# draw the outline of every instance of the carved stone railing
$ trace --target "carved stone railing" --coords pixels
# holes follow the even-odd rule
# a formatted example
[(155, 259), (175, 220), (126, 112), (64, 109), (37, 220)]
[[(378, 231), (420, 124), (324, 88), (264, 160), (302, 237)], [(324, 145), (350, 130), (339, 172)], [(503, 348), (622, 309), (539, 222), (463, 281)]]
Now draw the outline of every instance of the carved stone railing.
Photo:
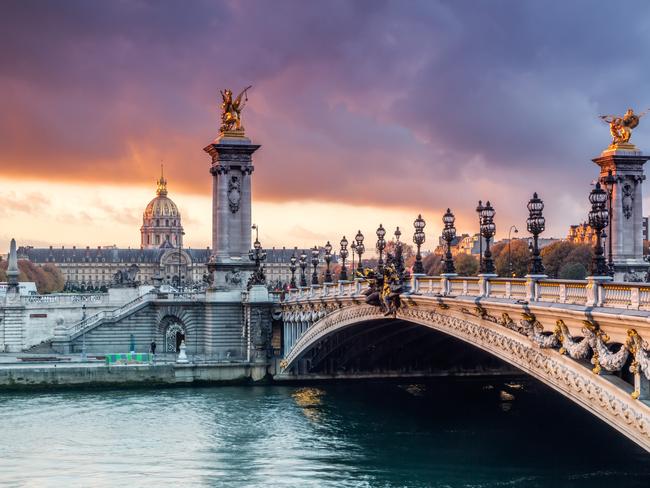
[[(485, 277), (435, 276), (416, 275), (412, 277), (411, 294), (430, 296), (465, 296), (481, 298), (497, 298), (532, 302), (553, 303), (635, 310), (650, 310), (650, 284), (642, 283), (616, 283), (599, 279), (575, 280), (561, 280), (536, 277), (520, 278)], [(284, 301), (308, 298), (316, 299), (339, 296), (354, 296), (360, 294), (365, 285), (362, 280), (329, 283), (290, 290), (285, 294)]]
[(93, 328), (101, 322), (105, 320), (117, 320), (131, 313), (135, 309), (141, 306), (143, 303), (151, 301), (156, 298), (156, 294), (148, 293), (139, 296), (133, 300), (114, 310), (108, 311), (103, 311), (91, 316), (71, 325), (70, 327), (64, 329), (58, 334), (70, 337), (89, 330)]
[(57, 305), (59, 304), (64, 305), (68, 304), (89, 303), (99, 304), (108, 302), (109, 298), (108, 294), (104, 293), (98, 294), (59, 294), (37, 295), (32, 295), (22, 296), (21, 300), (24, 305), (38, 305), (42, 304), (47, 305)]

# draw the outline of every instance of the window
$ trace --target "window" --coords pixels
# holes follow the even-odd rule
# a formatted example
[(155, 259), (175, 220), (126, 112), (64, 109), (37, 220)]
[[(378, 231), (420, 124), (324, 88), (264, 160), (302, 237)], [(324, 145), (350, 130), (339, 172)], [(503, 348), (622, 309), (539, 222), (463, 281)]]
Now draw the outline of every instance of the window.
[(160, 244), (160, 235), (156, 235), (155, 238), (155, 242), (156, 244)]
[(169, 226), (169, 219), (166, 219), (165, 224), (167, 226)]

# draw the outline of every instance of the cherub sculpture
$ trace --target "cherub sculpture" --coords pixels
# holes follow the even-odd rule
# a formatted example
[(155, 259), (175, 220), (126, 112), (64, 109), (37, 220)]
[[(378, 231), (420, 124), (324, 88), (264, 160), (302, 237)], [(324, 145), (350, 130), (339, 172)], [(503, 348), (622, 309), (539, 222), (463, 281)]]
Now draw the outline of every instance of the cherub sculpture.
[[(221, 112), (222, 123), (220, 129), (221, 132), (236, 130), (243, 131), (244, 129), (241, 123), (241, 113), (248, 99), (246, 93), (253, 86), (247, 86), (233, 101), (233, 94), (231, 90), (227, 89), (220, 92), (222, 97)], [(242, 97), (244, 97), (244, 101), (242, 103)]]
[(612, 144), (628, 143), (631, 136), (631, 130), (638, 126), (641, 117), (642, 117), (649, 111), (646, 111), (640, 114), (635, 114), (633, 109), (629, 108), (623, 116), (609, 115), (600, 115), (599, 117), (605, 122), (609, 124), (612, 137)]

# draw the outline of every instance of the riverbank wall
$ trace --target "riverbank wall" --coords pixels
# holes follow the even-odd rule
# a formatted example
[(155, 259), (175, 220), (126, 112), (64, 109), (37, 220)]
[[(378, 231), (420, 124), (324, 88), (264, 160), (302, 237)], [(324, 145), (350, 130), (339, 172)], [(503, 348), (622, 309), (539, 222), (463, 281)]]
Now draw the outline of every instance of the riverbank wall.
[(87, 386), (116, 386), (194, 384), (208, 383), (219, 384), (243, 384), (267, 381), (267, 365), (263, 363), (189, 364), (168, 363), (160, 364), (145, 364), (111, 365), (88, 363), (90, 364), (48, 364), (18, 365), (0, 368), (0, 389), (57, 388)]

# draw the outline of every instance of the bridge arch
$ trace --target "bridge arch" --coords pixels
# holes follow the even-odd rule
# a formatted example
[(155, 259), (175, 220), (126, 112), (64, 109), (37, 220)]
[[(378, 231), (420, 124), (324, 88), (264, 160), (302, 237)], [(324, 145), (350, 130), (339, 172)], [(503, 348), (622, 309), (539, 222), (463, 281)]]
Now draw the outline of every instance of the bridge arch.
[[(406, 307), (398, 313), (396, 318), (436, 330), (479, 348), (510, 364), (546, 384), (618, 430), (639, 445), (650, 451), (650, 417), (647, 406), (641, 402), (634, 400), (630, 397), (631, 387), (621, 379), (613, 376), (606, 377), (594, 374), (589, 368), (554, 349), (541, 347), (526, 336), (501, 325), (484, 320), (480, 316), (462, 315), (454, 311), (431, 307)], [(298, 337), (283, 361), (284, 371), (290, 371), (302, 357), (325, 338), (345, 329), (362, 323), (386, 319), (377, 308), (364, 305), (354, 305), (336, 309), (314, 321), (312, 325)]]
[(192, 346), (195, 342), (191, 336), (197, 332), (194, 326), (194, 322), (192, 314), (186, 308), (175, 306), (168, 306), (157, 309), (156, 330), (156, 335), (158, 339), (160, 347), (160, 352), (167, 353), (179, 353), (181, 341), (185, 341), (188, 351), (194, 352)]

